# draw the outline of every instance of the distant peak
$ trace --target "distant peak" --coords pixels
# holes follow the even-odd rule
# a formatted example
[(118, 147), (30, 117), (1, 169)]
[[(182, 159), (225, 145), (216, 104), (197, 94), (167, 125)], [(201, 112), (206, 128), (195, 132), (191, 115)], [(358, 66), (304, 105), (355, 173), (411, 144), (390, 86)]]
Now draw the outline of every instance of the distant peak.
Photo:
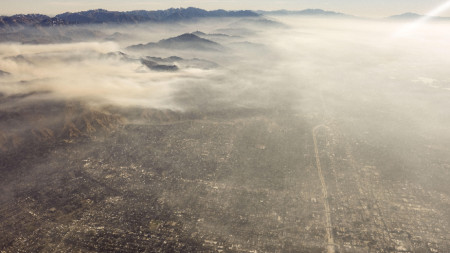
[(421, 16), (419, 14), (410, 12), (407, 12), (400, 15), (406, 15), (417, 16)]
[(183, 34), (182, 34), (176, 37), (176, 38), (189, 39), (195, 38), (199, 38), (198, 36), (192, 33), (185, 33)]
[(192, 34), (199, 36), (205, 35), (207, 34), (203, 32), (196, 30), (198, 31), (193, 32)]
[(108, 10), (104, 9), (96, 9), (92, 10), (89, 11), (93, 12), (110, 12)]
[(398, 19), (413, 19), (422, 17), (422, 15), (415, 13), (409, 12), (404, 13), (399, 15), (390, 16), (389, 18)]

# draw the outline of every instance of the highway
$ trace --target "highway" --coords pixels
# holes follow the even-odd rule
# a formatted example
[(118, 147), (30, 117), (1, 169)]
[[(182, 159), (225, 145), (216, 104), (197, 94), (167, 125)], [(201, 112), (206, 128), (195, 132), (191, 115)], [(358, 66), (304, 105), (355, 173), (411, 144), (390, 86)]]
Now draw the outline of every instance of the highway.
[(322, 171), (319, 154), (316, 133), (319, 128), (324, 128), (328, 129), (328, 127), (324, 125), (318, 125), (314, 127), (312, 132), (314, 144), (314, 148), (316, 161), (316, 165), (318, 172), (319, 177), (321, 184), (322, 187), (323, 201), (325, 212), (326, 222), (327, 244), (327, 252), (330, 253), (335, 253), (335, 246), (334, 239), (332, 231), (331, 214), (329, 205), (328, 200), (328, 196), (327, 185), (326, 185)]

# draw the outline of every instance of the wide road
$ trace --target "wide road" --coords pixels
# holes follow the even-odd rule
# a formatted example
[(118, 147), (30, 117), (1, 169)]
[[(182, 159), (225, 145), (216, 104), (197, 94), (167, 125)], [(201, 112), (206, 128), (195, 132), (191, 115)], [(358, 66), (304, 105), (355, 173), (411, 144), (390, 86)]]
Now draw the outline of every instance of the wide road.
[(328, 127), (324, 125), (319, 125), (315, 127), (314, 127), (312, 132), (314, 144), (315, 155), (316, 161), (316, 165), (318, 172), (319, 177), (321, 184), (322, 187), (323, 201), (325, 212), (326, 222), (327, 244), (327, 249), (328, 253), (335, 253), (335, 248), (334, 239), (332, 231), (331, 214), (329, 205), (328, 200), (328, 196), (327, 185), (326, 185), (322, 171), (319, 154), (317, 142), (316, 133), (319, 128), (324, 128), (328, 129)]

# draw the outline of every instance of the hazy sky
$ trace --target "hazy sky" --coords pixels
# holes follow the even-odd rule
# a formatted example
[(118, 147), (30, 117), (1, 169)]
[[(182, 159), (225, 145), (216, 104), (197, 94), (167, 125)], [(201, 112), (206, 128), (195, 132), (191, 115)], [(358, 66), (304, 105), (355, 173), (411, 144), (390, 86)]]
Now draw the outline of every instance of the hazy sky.
[[(67, 11), (77, 11), (100, 8), (111, 10), (127, 10), (144, 9), (148, 10), (165, 9), (172, 7), (197, 7), (207, 9), (251, 9), (255, 10), (259, 9), (266, 10), (287, 9), (296, 10), (310, 8), (318, 8), (342, 12), (359, 16), (374, 17), (381, 17), (398, 14), (406, 12), (413, 12), (424, 14), (449, 0), (183, 0), (181, 1), (169, 0), (69, 0), (0, 0), (0, 14), (35, 13), (42, 13), (51, 15)], [(450, 16), (450, 11), (441, 14), (441, 16)]]

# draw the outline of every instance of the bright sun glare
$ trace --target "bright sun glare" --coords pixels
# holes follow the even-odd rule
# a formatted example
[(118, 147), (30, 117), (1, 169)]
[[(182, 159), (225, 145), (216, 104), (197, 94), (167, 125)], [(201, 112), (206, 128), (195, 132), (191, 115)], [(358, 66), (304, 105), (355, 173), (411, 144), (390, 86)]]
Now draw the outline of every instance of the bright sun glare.
[(441, 5), (426, 14), (426, 15), (419, 19), (413, 22), (401, 27), (394, 35), (394, 37), (402, 37), (410, 35), (411, 33), (423, 25), (432, 18), (449, 9), (450, 7), (450, 1), (446, 1), (448, 2), (445, 2)]

